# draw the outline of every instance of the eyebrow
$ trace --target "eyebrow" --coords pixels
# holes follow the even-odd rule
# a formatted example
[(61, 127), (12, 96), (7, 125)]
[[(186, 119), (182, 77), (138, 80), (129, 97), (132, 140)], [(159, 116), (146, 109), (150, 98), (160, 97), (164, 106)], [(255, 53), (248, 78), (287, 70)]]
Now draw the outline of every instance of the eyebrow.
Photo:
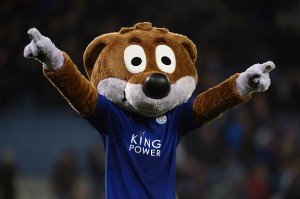
[(140, 38), (136, 37), (131, 37), (128, 42), (129, 43), (142, 43), (142, 40)]
[(153, 41), (156, 43), (162, 43), (166, 44), (168, 42), (163, 38), (157, 38)]

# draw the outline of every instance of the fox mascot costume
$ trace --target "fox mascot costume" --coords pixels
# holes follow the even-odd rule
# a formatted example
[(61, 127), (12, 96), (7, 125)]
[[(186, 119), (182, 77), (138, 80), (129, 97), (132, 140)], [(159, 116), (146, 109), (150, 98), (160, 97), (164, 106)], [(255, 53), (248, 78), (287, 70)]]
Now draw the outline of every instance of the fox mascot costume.
[(87, 73), (88, 80), (81, 74), (66, 52), (61, 51), (52, 43), (50, 39), (44, 36), (34, 27), (27, 32), (32, 40), (24, 49), (24, 56), (37, 59), (43, 64), (43, 70), (45, 75), (67, 100), (74, 109), (94, 126), (101, 136), (105, 147), (106, 159), (106, 199), (175, 199), (175, 170), (176, 148), (182, 137), (192, 130), (210, 122), (218, 117), (227, 110), (249, 100), (252, 92), (261, 92), (267, 90), (270, 84), (269, 72), (276, 67), (271, 61), (261, 64), (255, 64), (244, 72), (235, 74), (220, 84), (193, 98), (191, 97), (197, 83), (198, 77), (195, 65), (197, 53), (194, 43), (185, 36), (170, 32), (165, 28), (154, 28), (150, 22), (137, 23), (134, 27), (121, 28), (119, 32), (104, 34), (94, 39), (87, 47), (83, 56), (84, 66)]

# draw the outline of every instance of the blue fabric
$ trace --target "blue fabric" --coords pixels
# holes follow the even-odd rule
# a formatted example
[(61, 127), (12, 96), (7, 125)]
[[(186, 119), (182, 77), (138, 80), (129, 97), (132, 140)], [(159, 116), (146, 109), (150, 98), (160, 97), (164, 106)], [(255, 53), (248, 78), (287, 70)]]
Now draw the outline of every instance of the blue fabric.
[(200, 127), (195, 122), (192, 115), (192, 105), (194, 100), (191, 100), (177, 107), (171, 111), (160, 117), (161, 119), (145, 117), (135, 113), (123, 110), (108, 100), (104, 96), (99, 95), (96, 108), (92, 116), (86, 119), (99, 131), (104, 143), (106, 155), (106, 198), (109, 199), (176, 199), (175, 188), (175, 175), (176, 153), (176, 148), (180, 140), (185, 134), (194, 129)]

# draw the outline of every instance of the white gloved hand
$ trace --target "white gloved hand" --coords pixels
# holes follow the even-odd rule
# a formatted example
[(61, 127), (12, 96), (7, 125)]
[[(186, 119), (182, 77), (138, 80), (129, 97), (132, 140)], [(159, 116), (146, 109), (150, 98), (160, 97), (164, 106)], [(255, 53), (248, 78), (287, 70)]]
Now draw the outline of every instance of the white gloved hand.
[(253, 92), (262, 92), (266, 91), (269, 87), (271, 83), (269, 75), (269, 72), (275, 68), (275, 64), (271, 61), (269, 61), (262, 64), (255, 64), (247, 69), (246, 71), (240, 74), (236, 81), (237, 90), (241, 96), (247, 96)]
[(43, 63), (43, 67), (48, 70), (57, 70), (61, 68), (63, 66), (64, 62), (64, 58), (62, 52), (57, 48), (55, 46), (49, 38), (42, 35), (41, 34), (36, 28), (30, 28), (28, 32), (29, 37), (32, 39), (30, 43), (25, 47), (24, 52), (24, 56), (28, 58), (34, 58), (42, 63)]

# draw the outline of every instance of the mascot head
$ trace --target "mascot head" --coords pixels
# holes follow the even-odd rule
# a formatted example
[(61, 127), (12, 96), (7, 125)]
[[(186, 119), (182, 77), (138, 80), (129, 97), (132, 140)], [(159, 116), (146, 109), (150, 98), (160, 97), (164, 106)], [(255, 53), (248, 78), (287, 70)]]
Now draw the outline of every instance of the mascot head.
[(198, 78), (195, 65), (197, 54), (196, 48), (192, 41), (185, 36), (173, 33), (164, 28), (156, 28), (152, 27), (151, 23), (137, 23), (134, 27), (122, 28), (119, 32), (106, 34), (100, 36), (94, 39), (88, 46), (84, 54), (84, 63), (86, 71), (91, 82), (97, 89), (99, 93), (120, 107), (127, 110), (135, 112), (148, 117), (156, 117), (161, 115), (188, 100), (195, 89)]

